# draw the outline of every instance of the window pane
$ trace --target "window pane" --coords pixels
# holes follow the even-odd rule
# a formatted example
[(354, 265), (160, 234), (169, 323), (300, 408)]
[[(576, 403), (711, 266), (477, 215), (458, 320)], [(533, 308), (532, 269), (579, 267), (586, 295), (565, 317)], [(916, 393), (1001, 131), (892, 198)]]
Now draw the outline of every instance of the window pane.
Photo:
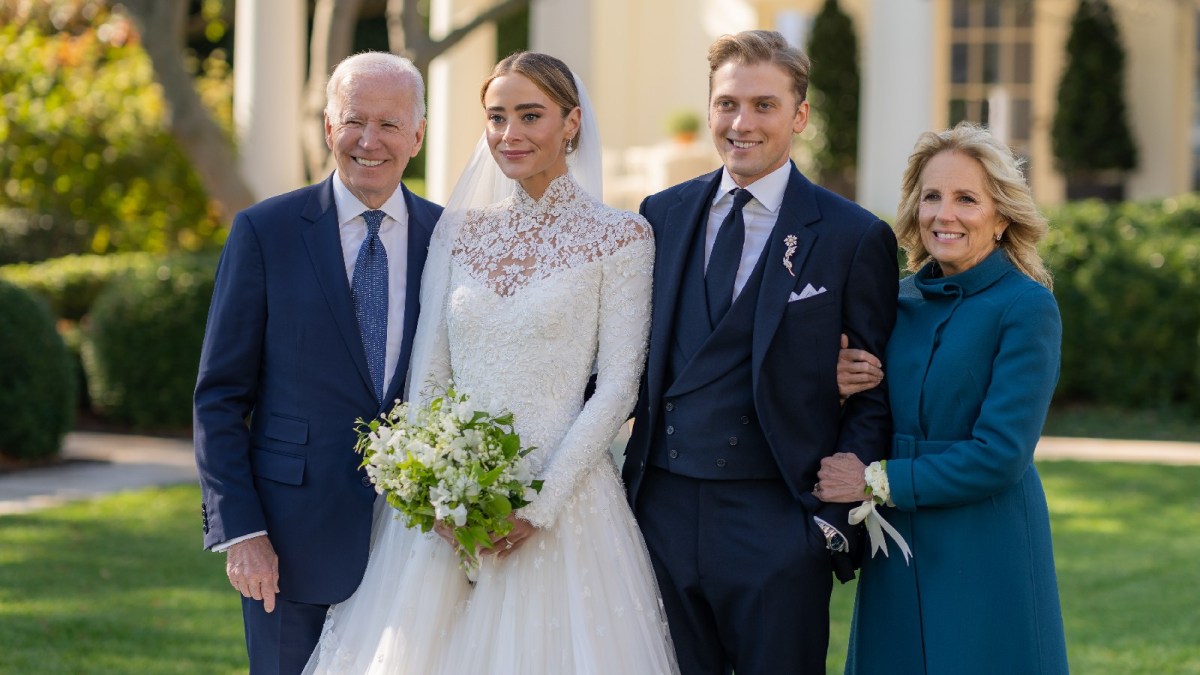
[(1015, 144), (1022, 144), (1027, 143), (1030, 137), (1031, 123), (1031, 102), (1027, 99), (1016, 99), (1012, 101), (1011, 112), (1011, 120), (1010, 125), (1011, 141)]
[(983, 58), (982, 81), (986, 84), (993, 84), (999, 82), (1000, 70), (1000, 47), (997, 43), (991, 42), (983, 44)]
[(1014, 9), (1015, 15), (1014, 20), (1017, 27), (1027, 28), (1032, 26), (1033, 20), (1033, 3), (1029, 0), (1022, 0), (1015, 3)]
[(1000, 0), (984, 0), (984, 16), (983, 25), (988, 28), (993, 28), (1001, 26), (1001, 4)]
[(970, 6), (971, 2), (968, 0), (954, 0), (952, 8), (952, 25), (956, 28), (965, 28), (970, 26)]
[(1030, 84), (1032, 80), (1032, 45), (1028, 42), (1016, 42), (1014, 46), (1013, 54), (1014, 64), (1012, 81), (1017, 84)]
[(951, 48), (951, 82), (957, 84), (966, 83), (968, 80), (968, 46), (963, 43), (952, 43)]
[(953, 126), (967, 118), (966, 101), (962, 99), (951, 99), (949, 109), (949, 125)]

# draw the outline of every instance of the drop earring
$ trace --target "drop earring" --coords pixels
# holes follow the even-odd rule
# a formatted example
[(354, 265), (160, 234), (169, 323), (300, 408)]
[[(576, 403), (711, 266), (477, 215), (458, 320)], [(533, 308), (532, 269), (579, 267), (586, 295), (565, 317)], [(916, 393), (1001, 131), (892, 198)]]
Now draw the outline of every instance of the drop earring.
[(574, 144), (573, 139), (567, 139), (566, 148), (566, 153), (569, 154), (574, 151)]

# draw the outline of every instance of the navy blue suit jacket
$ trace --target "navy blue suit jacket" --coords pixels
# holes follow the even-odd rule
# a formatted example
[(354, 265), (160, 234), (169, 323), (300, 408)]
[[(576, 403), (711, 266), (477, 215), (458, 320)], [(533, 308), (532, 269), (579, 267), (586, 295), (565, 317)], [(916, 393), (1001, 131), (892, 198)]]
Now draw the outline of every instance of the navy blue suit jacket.
[[(279, 557), (280, 597), (297, 602), (328, 605), (345, 599), (357, 588), (366, 565), (374, 491), (358, 466), (361, 459), (353, 452), (356, 418), (371, 419), (384, 407), (376, 400), (351, 300), (330, 176), (326, 181), (257, 203), (237, 215), (218, 267), (195, 393), (194, 432), (203, 503), (205, 548), (265, 529)], [(384, 402), (401, 396), (419, 308), (419, 286), (429, 239), (442, 209), (402, 188), (409, 215), (406, 301), (402, 351)]]
[[(850, 537), (852, 549), (861, 550), (861, 539), (846, 521), (851, 505), (824, 504), (811, 495), (821, 458), (837, 452), (853, 452), (868, 463), (882, 458), (890, 445), (891, 423), (885, 385), (853, 396), (840, 407), (835, 373), (841, 332), (847, 333), (851, 346), (883, 355), (895, 321), (898, 278), (895, 237), (888, 225), (857, 205), (809, 182), (793, 165), (778, 219), (766, 246), (766, 265), (755, 313), (752, 343), (753, 393), (756, 412), (773, 455), (793, 496), (803, 501), (809, 512), (826, 520)], [(648, 356), (623, 472), (631, 504), (636, 504), (665, 390), (676, 311), (693, 236), (703, 236), (709, 206), (722, 177), (720, 169), (646, 198), (640, 209), (652, 226), (656, 241), (652, 323)], [(791, 257), (793, 276), (783, 264), (788, 235), (796, 236), (796, 250)], [(790, 301), (808, 285), (826, 292), (806, 299)], [(704, 385), (693, 381), (688, 388)]]

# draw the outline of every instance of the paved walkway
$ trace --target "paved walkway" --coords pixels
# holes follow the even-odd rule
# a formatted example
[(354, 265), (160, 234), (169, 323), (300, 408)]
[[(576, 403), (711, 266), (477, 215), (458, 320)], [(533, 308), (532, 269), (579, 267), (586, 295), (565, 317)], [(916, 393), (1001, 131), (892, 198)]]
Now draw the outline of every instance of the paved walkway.
[[(121, 491), (153, 486), (194, 482), (197, 477), (191, 440), (72, 431), (65, 439), (63, 454), (66, 463), (54, 466), (0, 474), (0, 515), (29, 512), (37, 509)], [(1200, 443), (1192, 443), (1047, 437), (1039, 443), (1035, 456), (1040, 460), (1073, 460), (1200, 465)]]

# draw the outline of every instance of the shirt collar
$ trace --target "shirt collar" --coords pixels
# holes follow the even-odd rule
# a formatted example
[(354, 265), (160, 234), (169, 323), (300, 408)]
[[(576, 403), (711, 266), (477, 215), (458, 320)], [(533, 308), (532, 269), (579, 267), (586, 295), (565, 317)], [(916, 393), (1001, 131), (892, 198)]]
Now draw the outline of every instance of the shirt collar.
[[(775, 170), (746, 187), (760, 204), (772, 214), (777, 214), (781, 206), (792, 168), (792, 164), (789, 160)], [(730, 175), (727, 168), (723, 168), (720, 186), (713, 200), (714, 205), (727, 196), (730, 191), (739, 187)]]
[[(369, 209), (350, 190), (345, 184), (339, 173), (335, 170), (332, 183), (335, 205), (337, 210), (339, 226), (343, 226)], [(388, 216), (397, 222), (402, 223), (407, 223), (407, 207), (404, 196), (404, 191), (398, 184), (396, 189), (380, 209)]]

